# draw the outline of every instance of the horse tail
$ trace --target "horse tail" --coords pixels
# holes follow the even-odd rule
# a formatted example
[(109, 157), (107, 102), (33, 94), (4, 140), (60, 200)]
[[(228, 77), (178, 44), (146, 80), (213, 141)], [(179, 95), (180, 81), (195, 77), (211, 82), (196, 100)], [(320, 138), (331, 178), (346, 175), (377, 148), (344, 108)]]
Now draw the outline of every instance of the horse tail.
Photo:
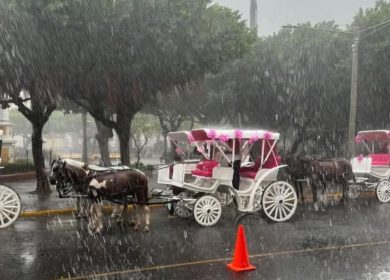
[(355, 184), (356, 182), (356, 178), (354, 173), (353, 172), (352, 166), (350, 162), (348, 161), (346, 161), (345, 170), (346, 168), (345, 172), (347, 181), (352, 180)]

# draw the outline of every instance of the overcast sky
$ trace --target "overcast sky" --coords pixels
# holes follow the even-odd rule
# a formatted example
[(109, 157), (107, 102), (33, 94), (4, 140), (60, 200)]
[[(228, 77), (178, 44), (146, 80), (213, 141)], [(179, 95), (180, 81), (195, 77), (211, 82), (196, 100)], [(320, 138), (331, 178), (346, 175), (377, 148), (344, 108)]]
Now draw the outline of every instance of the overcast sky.
[[(282, 25), (301, 23), (310, 21), (312, 23), (333, 20), (339, 25), (343, 27), (352, 22), (354, 15), (358, 12), (359, 8), (363, 8), (374, 7), (376, 0), (257, 0), (258, 10), (258, 31), (259, 35), (269, 35), (275, 32), (278, 32)], [(243, 18), (247, 20), (249, 25), (249, 12), (250, 0), (215, 0), (215, 2), (241, 12)]]

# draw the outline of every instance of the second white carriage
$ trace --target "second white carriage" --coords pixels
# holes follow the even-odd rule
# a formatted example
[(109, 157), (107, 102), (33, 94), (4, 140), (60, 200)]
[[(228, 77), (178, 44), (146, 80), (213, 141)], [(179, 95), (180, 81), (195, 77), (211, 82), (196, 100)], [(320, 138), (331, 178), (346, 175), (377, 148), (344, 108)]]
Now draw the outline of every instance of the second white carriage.
[(358, 132), (355, 141), (361, 148), (356, 157), (352, 158), (351, 162), (354, 174), (355, 174), (356, 182), (353, 186), (359, 191), (365, 188), (375, 190), (378, 200), (382, 202), (390, 202), (390, 130), (369, 130)]

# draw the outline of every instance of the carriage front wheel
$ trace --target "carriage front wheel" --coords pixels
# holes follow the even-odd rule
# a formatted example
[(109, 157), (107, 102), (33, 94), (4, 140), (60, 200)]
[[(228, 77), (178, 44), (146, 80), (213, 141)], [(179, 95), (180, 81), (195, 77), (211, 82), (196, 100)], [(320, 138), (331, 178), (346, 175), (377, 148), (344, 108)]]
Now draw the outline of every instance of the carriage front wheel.
[(388, 180), (382, 180), (377, 184), (376, 191), (376, 195), (379, 201), (386, 203), (390, 201), (390, 181)]
[(197, 223), (203, 226), (211, 226), (217, 223), (221, 217), (222, 209), (220, 201), (215, 197), (210, 195), (205, 195), (196, 200), (196, 201), (194, 205), (194, 217)]
[(262, 201), (262, 207), (265, 214), (269, 219), (276, 222), (280, 222), (285, 221), (291, 218), (295, 212), (297, 207), (297, 195), (294, 187), (290, 184), (284, 181), (277, 181), (270, 184), (265, 190), (263, 194)]
[(12, 224), (18, 217), (21, 211), (21, 203), (19, 195), (12, 189), (9, 187), (2, 185), (0, 185), (0, 228), (4, 228)]

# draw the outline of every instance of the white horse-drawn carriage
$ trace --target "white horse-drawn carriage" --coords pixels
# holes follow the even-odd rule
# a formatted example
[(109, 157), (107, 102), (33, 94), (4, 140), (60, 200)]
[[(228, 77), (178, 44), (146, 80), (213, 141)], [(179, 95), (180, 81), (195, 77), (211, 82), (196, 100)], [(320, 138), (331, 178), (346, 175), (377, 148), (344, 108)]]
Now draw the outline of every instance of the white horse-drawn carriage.
[[(164, 166), (158, 171), (158, 183), (173, 186), (182, 190), (176, 197), (175, 210), (176, 214), (183, 217), (193, 216), (198, 223), (203, 226), (211, 226), (217, 223), (221, 216), (222, 210), (222, 205), (234, 201), (239, 212), (254, 212), (262, 210), (270, 220), (278, 222), (285, 221), (291, 218), (295, 212), (297, 205), (297, 196), (294, 187), (287, 182), (278, 180), (278, 171), (287, 165), (280, 165), (280, 160), (275, 147), (280, 134), (261, 130), (236, 130), (193, 129), (195, 130), (168, 133), (168, 137), (176, 148), (176, 153), (182, 157), (176, 160), (173, 164)], [(197, 160), (190, 157), (195, 153), (202, 158)], [(233, 184), (234, 180), (240, 184)], [(255, 158), (250, 155), (257, 154)]]
[(355, 142), (361, 146), (361, 150), (358, 156), (352, 158), (351, 162), (356, 181), (360, 188), (375, 189), (377, 197), (381, 202), (390, 202), (390, 130), (370, 130), (368, 131), (360, 131), (355, 138)]

